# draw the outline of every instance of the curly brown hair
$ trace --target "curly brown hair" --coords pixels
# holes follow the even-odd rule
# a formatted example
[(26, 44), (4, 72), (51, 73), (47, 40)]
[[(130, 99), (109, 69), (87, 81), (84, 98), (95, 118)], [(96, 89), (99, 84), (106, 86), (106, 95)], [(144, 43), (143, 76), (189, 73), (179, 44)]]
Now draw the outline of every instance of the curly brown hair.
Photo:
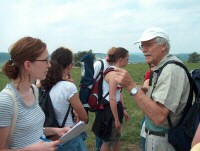
[(45, 79), (41, 81), (41, 87), (46, 90), (48, 91), (49, 90), (58, 82), (61, 81), (63, 81), (63, 70), (67, 67), (72, 63), (73, 57), (72, 51), (66, 48), (62, 47), (60, 47), (53, 52), (51, 56), (51, 62), (50, 60), (51, 65)]

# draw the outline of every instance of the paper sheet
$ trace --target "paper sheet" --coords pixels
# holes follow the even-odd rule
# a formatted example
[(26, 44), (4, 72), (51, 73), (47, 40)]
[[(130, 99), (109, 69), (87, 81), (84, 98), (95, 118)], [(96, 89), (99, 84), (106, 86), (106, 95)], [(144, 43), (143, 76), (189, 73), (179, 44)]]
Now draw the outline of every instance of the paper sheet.
[(60, 139), (62, 142), (62, 144), (64, 144), (70, 140), (81, 134), (81, 133), (87, 129), (87, 124), (86, 124), (82, 121), (80, 121), (75, 125), (66, 133), (62, 136), (61, 135)]

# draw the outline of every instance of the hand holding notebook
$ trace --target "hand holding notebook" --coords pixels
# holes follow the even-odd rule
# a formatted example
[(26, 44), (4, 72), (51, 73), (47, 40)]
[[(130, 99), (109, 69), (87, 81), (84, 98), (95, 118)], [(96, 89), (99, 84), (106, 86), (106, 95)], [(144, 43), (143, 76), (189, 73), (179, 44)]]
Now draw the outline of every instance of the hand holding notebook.
[(69, 131), (59, 138), (60, 141), (61, 139), (62, 143), (63, 144), (64, 144), (70, 140), (81, 134), (81, 133), (87, 129), (87, 123), (86, 125), (83, 121), (79, 121), (77, 124), (72, 127)]

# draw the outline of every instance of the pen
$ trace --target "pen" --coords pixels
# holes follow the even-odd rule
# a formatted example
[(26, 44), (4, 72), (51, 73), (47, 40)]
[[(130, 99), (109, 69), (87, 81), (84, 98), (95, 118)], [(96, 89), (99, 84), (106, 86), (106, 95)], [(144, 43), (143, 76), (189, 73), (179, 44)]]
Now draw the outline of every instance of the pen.
[[(46, 142), (51, 142), (51, 140), (44, 138), (46, 137), (41, 136), (40, 139)], [(62, 148), (62, 145), (61, 144), (57, 145), (60, 147), (58, 148)]]
[(40, 139), (46, 142), (51, 142), (51, 140), (44, 138), (46, 137), (41, 136)]

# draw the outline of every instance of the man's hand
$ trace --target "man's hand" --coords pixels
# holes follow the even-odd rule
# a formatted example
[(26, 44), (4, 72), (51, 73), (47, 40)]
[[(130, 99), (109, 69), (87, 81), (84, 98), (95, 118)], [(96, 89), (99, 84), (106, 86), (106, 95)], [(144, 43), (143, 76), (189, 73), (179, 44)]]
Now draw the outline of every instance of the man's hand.
[(130, 117), (127, 111), (125, 110), (127, 109), (123, 109), (123, 111), (126, 122), (129, 122), (130, 121)]
[(115, 68), (116, 73), (116, 77), (115, 78), (116, 82), (122, 86), (123, 87), (130, 92), (132, 88), (136, 87), (136, 83), (132, 80), (132, 78), (128, 72), (129, 71), (127, 71), (124, 69), (119, 68)]

